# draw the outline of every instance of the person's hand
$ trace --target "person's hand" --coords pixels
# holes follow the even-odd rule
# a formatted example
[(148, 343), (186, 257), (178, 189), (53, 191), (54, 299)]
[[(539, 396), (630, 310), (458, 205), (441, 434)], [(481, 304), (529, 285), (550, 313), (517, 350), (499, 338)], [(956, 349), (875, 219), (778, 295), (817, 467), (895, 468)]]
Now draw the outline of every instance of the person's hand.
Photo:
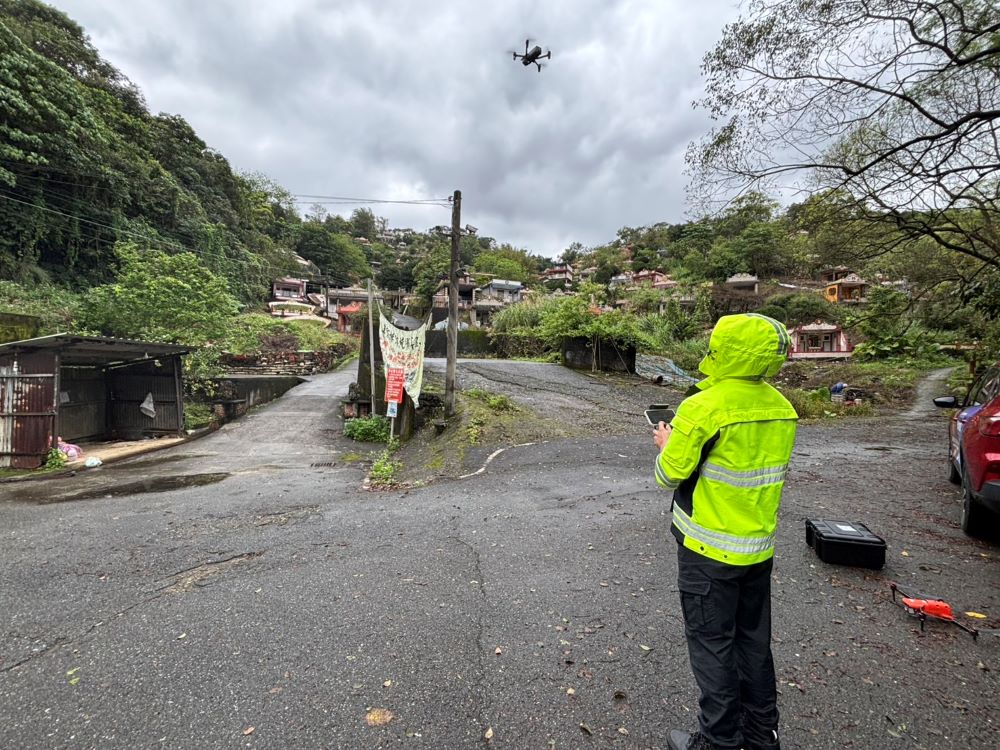
[(668, 441), (672, 431), (671, 426), (661, 421), (660, 421), (654, 431), (653, 438), (655, 443), (660, 451), (662, 451)]

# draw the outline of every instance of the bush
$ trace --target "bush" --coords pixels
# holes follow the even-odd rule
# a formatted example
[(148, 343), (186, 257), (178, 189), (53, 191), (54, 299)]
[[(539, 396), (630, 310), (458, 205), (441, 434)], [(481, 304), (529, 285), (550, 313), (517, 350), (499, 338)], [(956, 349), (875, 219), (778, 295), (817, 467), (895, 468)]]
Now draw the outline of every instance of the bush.
[(386, 417), (375, 415), (374, 416), (364, 417), (347, 420), (344, 426), (344, 435), (358, 442), (388, 443), (390, 439), (390, 422)]
[(187, 430), (194, 430), (208, 425), (214, 420), (214, 414), (210, 405), (202, 403), (194, 402), (192, 403), (186, 403), (184, 407), (184, 428)]

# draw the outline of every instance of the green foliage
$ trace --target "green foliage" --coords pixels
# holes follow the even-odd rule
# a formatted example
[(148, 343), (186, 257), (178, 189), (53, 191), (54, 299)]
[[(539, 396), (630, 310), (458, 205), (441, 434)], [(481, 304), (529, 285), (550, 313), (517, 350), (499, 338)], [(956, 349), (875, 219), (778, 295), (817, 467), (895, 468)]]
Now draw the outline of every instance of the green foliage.
[(344, 425), (344, 435), (356, 441), (388, 443), (391, 437), (390, 432), (390, 422), (385, 416), (375, 415), (373, 416), (356, 418), (347, 420)]
[(184, 406), (184, 430), (195, 430), (211, 424), (214, 419), (214, 414), (210, 405), (198, 402), (186, 402)]
[(30, 285), (17, 283), (10, 281), (0, 281), (0, 312), (5, 312), (35, 316), (41, 320), (39, 335), (47, 335), (71, 330), (78, 305), (80, 301), (78, 295), (56, 286), (49, 284)]
[(483, 251), (476, 256), (474, 263), (475, 272), (490, 274), (501, 279), (517, 281), (524, 283), (531, 281), (537, 274), (537, 261), (530, 256), (526, 250), (515, 248), (507, 244), (499, 246), (495, 249)]
[(300, 228), (295, 246), (295, 252), (318, 265), (324, 272), (332, 276), (344, 285), (354, 283), (370, 274), (370, 267), (363, 251), (355, 241), (346, 235), (334, 233), (323, 223), (314, 221), (304, 223)]
[(57, 448), (51, 448), (48, 453), (43, 468), (49, 470), (62, 468), (68, 461), (68, 456)]
[(373, 485), (381, 487), (391, 487), (399, 484), (398, 476), (402, 468), (402, 463), (393, 458), (393, 453), (394, 447), (390, 447), (378, 454), (372, 465), (369, 474), (370, 480)]
[(797, 292), (799, 293), (777, 295), (770, 297), (767, 301), (767, 312), (763, 309), (756, 311), (762, 314), (768, 314), (789, 326), (812, 323), (817, 320), (834, 323), (841, 323), (844, 318), (843, 307), (830, 303), (818, 293), (810, 292)]
[(140, 250), (135, 244), (120, 244), (116, 249), (121, 266), (117, 282), (91, 289), (84, 295), (79, 316), (80, 327), (111, 336), (200, 345), (224, 339), (238, 311), (238, 303), (228, 292), (225, 280), (211, 273), (193, 253), (170, 255), (157, 250)]
[(507, 397), (501, 394), (494, 394), (482, 389), (472, 389), (465, 391), (465, 395), (469, 397), (485, 403), (490, 410), (498, 413), (518, 411), (518, 407)]

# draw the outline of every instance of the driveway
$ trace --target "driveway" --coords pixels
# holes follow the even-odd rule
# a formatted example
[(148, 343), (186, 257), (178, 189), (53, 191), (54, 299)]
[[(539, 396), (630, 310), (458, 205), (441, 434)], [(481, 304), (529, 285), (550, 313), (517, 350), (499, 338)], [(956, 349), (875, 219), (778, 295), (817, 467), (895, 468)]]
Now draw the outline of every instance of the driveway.
[[(582, 409), (595, 435), (506, 449), (476, 475), (393, 492), (364, 492), (356, 445), (341, 437), (336, 408), (353, 371), (318, 378), (206, 439), (73, 479), (37, 483), (0, 503), (0, 748), (104, 748), (664, 748), (667, 729), (695, 723), (696, 700), (679, 615), (674, 544), (669, 534), (669, 498), (652, 479), (654, 448), (637, 414), (650, 388), (523, 363), (461, 364), (462, 381), (499, 391), (503, 379), (516, 400), (551, 391)], [(948, 597), (958, 609), (985, 613), (994, 628), (1000, 615), (998, 546), (967, 539), (958, 528), (958, 491), (945, 481), (945, 420), (928, 406), (935, 384), (924, 386), (913, 411), (896, 418), (802, 425), (779, 525), (775, 588), (775, 650), (786, 748), (992, 748), (1000, 745), (999, 638), (986, 633), (976, 642), (956, 629), (933, 623), (924, 632), (888, 599), (888, 580)], [(803, 523), (808, 516), (862, 520), (889, 541), (888, 567), (879, 573), (824, 565), (804, 544)], [(78, 493), (74, 479), (88, 482), (85, 501), (46, 502)], [(163, 492), (167, 477), (201, 477)]]

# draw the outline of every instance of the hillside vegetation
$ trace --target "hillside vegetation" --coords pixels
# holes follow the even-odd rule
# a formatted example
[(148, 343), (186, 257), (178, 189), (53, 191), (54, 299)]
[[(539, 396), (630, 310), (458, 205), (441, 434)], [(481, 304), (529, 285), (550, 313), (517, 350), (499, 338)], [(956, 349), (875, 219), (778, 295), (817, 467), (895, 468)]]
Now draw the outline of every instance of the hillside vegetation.
[[(178, 114), (151, 113), (137, 87), (98, 54), (79, 24), (38, 0), (0, 0), (0, 310), (39, 315), (45, 333), (62, 330), (156, 339), (244, 352), (267, 343), (322, 347), (337, 337), (257, 315), (275, 277), (312, 273), (335, 285), (349, 285), (371, 276), (382, 289), (413, 289), (426, 306), (449, 265), (449, 244), (444, 232), (390, 228), (366, 207), (344, 217), (315, 205), (302, 217), (289, 192), (263, 175), (239, 173)], [(621, 228), (612, 240), (592, 248), (574, 242), (555, 260), (547, 257), (560, 249), (523, 249), (486, 236), (462, 236), (461, 263), (480, 280), (502, 278), (526, 282), (536, 295), (494, 317), (496, 331), (507, 337), (512, 354), (538, 354), (568, 335), (607, 336), (634, 344), (641, 350), (671, 354), (690, 368), (704, 348), (704, 333), (721, 314), (758, 309), (791, 325), (821, 319), (843, 323), (862, 344), (860, 357), (925, 359), (942, 343), (981, 341), (990, 352), (1000, 343), (1000, 279), (994, 266), (928, 238), (893, 232), (860, 212), (848, 213), (835, 190), (784, 208), (763, 194), (748, 192), (717, 214), (694, 221)], [(868, 305), (844, 308), (823, 301), (817, 279), (821, 268), (844, 264), (870, 282)], [(629, 289), (614, 283), (616, 275), (645, 270), (661, 270), (679, 284), (674, 290)], [(546, 284), (541, 272), (557, 263), (571, 264), (590, 280)], [(738, 273), (755, 275), (760, 283), (756, 293), (730, 292), (723, 282)], [(559, 286), (576, 294), (548, 297)]]

